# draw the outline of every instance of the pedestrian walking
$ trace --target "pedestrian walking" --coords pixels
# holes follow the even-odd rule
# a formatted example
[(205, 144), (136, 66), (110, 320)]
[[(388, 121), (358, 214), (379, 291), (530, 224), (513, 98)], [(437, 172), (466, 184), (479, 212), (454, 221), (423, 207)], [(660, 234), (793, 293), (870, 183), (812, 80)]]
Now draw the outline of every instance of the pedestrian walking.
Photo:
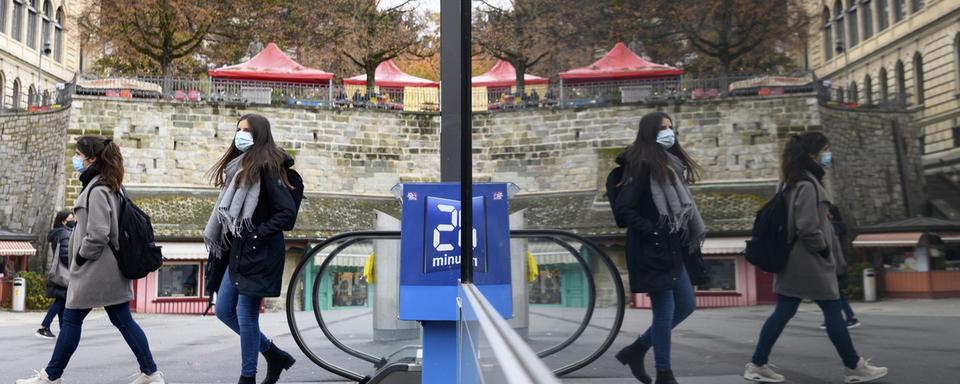
[(65, 308), (67, 285), (69, 277), (69, 245), (70, 237), (76, 224), (75, 216), (69, 211), (59, 211), (55, 217), (53, 227), (48, 233), (47, 239), (51, 248), (51, 261), (48, 270), (46, 286), (46, 295), (54, 300), (41, 323), (41, 327), (35, 332), (36, 336), (45, 339), (52, 339), (56, 337), (50, 329), (54, 316), (58, 319), (61, 329), (63, 324), (63, 312)]
[(293, 229), (298, 208), (293, 194), (294, 186), (288, 178), (288, 170), (294, 162), (274, 141), (269, 121), (261, 115), (250, 114), (240, 117), (234, 139), (225, 153), (209, 172), (212, 183), (221, 190), (202, 236), (210, 252), (207, 290), (216, 289), (216, 316), (225, 324), (240, 336), (242, 366), (239, 384), (255, 383), (259, 353), (263, 354), (267, 363), (267, 373), (263, 383), (272, 384), (277, 382), (283, 370), (289, 369), (296, 361), (292, 356), (279, 348), (260, 331), (258, 319), (263, 297), (276, 297), (280, 295), (285, 251), (283, 231)]
[[(848, 329), (856, 328), (860, 326), (861, 322), (856, 318), (855, 314), (846, 297), (845, 292), (849, 284), (849, 278), (847, 268), (838, 269), (837, 281), (840, 294), (840, 301), (845, 318), (845, 323)], [(829, 213), (829, 218), (840, 241), (840, 244), (845, 244), (848, 231), (846, 224), (843, 221), (839, 208), (831, 203)], [(826, 329), (826, 322), (820, 324), (820, 329)]]
[(608, 193), (618, 225), (627, 227), (626, 257), (631, 293), (647, 293), (651, 301), (653, 313), (652, 325), (635, 341), (616, 354), (616, 359), (629, 367), (636, 378), (646, 384), (653, 382), (644, 367), (644, 358), (651, 346), (655, 352), (656, 384), (677, 383), (672, 371), (670, 356), (672, 330), (693, 312), (696, 304), (693, 286), (706, 282), (706, 273), (703, 266), (701, 247), (706, 235), (705, 226), (688, 186), (700, 176), (702, 169), (682, 148), (677, 141), (672, 119), (666, 113), (656, 112), (643, 116), (635, 141), (616, 159), (623, 172), (618, 182), (615, 171), (608, 179)]
[(846, 268), (839, 239), (829, 218), (829, 209), (833, 200), (823, 185), (823, 178), (833, 158), (828, 138), (819, 132), (809, 132), (788, 139), (781, 160), (782, 188), (785, 188), (785, 199), (787, 203), (788, 237), (793, 244), (784, 268), (775, 275), (774, 290), (778, 298), (774, 311), (762, 327), (752, 360), (745, 368), (744, 379), (760, 382), (784, 382), (784, 376), (776, 373), (768, 362), (769, 356), (777, 340), (803, 299), (813, 300), (822, 310), (827, 332), (843, 363), (845, 383), (861, 383), (875, 380), (887, 375), (887, 368), (874, 366), (857, 354), (842, 316), (842, 308), (837, 280), (838, 272)]
[(104, 307), (111, 322), (120, 332), (139, 363), (140, 370), (131, 384), (165, 383), (162, 373), (157, 369), (144, 332), (131, 316), (129, 303), (133, 296), (131, 281), (123, 276), (118, 266), (116, 255), (112, 250), (119, 247), (118, 211), (120, 204), (120, 194), (127, 193), (122, 187), (124, 173), (123, 160), (119, 146), (111, 138), (96, 136), (83, 136), (76, 142), (73, 168), (78, 172), (83, 188), (74, 205), (74, 212), (77, 223), (69, 242), (70, 272), (61, 332), (48, 365), (33, 378), (17, 380), (16, 384), (40, 384), (59, 383), (66, 367), (79, 344), (83, 320), (93, 307)]

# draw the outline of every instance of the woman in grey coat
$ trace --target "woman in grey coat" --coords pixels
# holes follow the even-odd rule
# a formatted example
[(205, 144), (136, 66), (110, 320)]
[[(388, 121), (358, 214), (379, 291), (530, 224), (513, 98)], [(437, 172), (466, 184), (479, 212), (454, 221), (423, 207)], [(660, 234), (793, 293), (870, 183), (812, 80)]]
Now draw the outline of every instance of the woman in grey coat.
[(767, 363), (773, 347), (788, 322), (795, 314), (803, 299), (814, 300), (822, 310), (828, 335), (844, 363), (845, 383), (860, 383), (875, 380), (887, 375), (887, 368), (872, 366), (856, 352), (842, 316), (842, 310), (837, 283), (837, 275), (846, 269), (842, 248), (828, 215), (832, 200), (822, 183), (826, 168), (831, 164), (832, 154), (828, 139), (820, 132), (809, 132), (789, 139), (784, 148), (781, 164), (785, 199), (788, 203), (788, 236), (793, 243), (786, 265), (775, 277), (774, 290), (778, 297), (775, 309), (762, 328), (752, 361), (747, 364), (744, 376), (747, 380), (762, 382), (784, 382), (784, 377), (774, 372)]
[(140, 372), (131, 384), (165, 383), (162, 373), (157, 370), (144, 332), (131, 316), (129, 302), (133, 296), (130, 280), (125, 278), (120, 272), (115, 254), (110, 250), (119, 247), (118, 212), (120, 205), (119, 193), (127, 193), (122, 189), (123, 161), (120, 149), (110, 138), (95, 136), (83, 136), (77, 142), (73, 165), (84, 187), (73, 208), (77, 223), (69, 244), (69, 254), (71, 258), (69, 284), (63, 316), (61, 331), (48, 366), (33, 378), (17, 380), (15, 384), (38, 384), (61, 383), (60, 377), (79, 344), (83, 320), (93, 307), (104, 307), (110, 320), (118, 329), (136, 357), (140, 367)]

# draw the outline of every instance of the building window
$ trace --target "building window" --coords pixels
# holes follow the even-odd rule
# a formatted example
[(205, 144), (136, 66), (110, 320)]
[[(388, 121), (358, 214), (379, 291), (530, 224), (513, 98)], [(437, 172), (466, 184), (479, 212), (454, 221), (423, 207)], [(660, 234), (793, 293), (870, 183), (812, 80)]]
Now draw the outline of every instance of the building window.
[(924, 7), (924, 1), (922, 0), (912, 0), (911, 3), (911, 13), (914, 13), (919, 11), (920, 10)]
[(726, 292), (737, 292), (737, 263), (735, 258), (714, 258), (710, 257), (703, 260), (704, 266), (710, 279), (708, 283), (697, 286), (697, 291)]
[(880, 102), (884, 102), (888, 101), (888, 79), (887, 72), (885, 68), (881, 68), (878, 75), (879, 79), (879, 90)]
[(29, 0), (27, 11), (28, 11), (27, 28), (27, 43), (28, 47), (36, 49), (37, 47), (37, 29), (38, 17), (36, 4), (36, 0)]
[(7, 0), (0, 0), (0, 33), (6, 33), (7, 7)]
[(834, 17), (836, 30), (835, 31), (835, 36), (836, 46), (839, 52), (843, 52), (846, 48), (845, 42), (844, 21), (844, 16), (843, 7), (840, 0), (836, 0), (834, 6)]
[(13, 86), (12, 98), (11, 107), (13, 110), (17, 110), (20, 108), (21, 88), (21, 84), (19, 79), (15, 79)]
[(832, 22), (829, 9), (824, 7), (823, 16), (823, 41), (824, 49), (825, 61), (829, 61), (833, 57), (834, 47), (832, 39)]
[(897, 93), (897, 102), (906, 104), (907, 99), (906, 87), (905, 80), (905, 73), (904, 66), (903, 62), (898, 60), (896, 65), (895, 70)]
[(876, 0), (877, 24), (877, 31), (882, 31), (886, 29), (889, 25), (889, 0)]
[(37, 95), (35, 85), (31, 84), (28, 89), (28, 98), (27, 105), (28, 109), (31, 106), (35, 106), (37, 101), (36, 99)]
[(852, 103), (858, 103), (859, 101), (859, 93), (857, 83), (853, 82), (852, 81), (849, 87), (849, 101)]
[(871, 37), (873, 33), (873, 26), (872, 9), (870, 6), (871, 0), (861, 0), (860, 11), (861, 16), (862, 20), (861, 22), (863, 27), (863, 39), (865, 40)]
[(954, 43), (954, 54), (955, 84), (956, 91), (960, 94), (960, 32), (955, 36)]
[(13, 10), (12, 19), (11, 34), (14, 39), (22, 42), (23, 17), (23, 13), (24, 5), (23, 0), (13, 0)]
[(872, 78), (867, 74), (864, 80), (864, 88), (865, 104), (873, 104)]
[(906, 15), (905, 10), (906, 12), (906, 0), (890, 0), (893, 1), (894, 24), (904, 19)]
[(200, 269), (199, 264), (174, 264), (172, 265), (164, 265), (158, 270), (157, 281), (157, 298), (173, 298), (200, 297), (199, 274)]
[(50, 95), (49, 90), (44, 90), (42, 94), (42, 105), (47, 106), (51, 104), (50, 101)]
[(859, 41), (858, 30), (857, 8), (858, 8), (857, 4), (858, 0), (848, 0), (847, 14), (848, 13), (847, 17), (849, 34), (849, 46), (853, 47), (857, 45)]
[(953, 142), (953, 146), (956, 148), (960, 148), (960, 127), (954, 127), (952, 130)]
[[(49, 0), (45, 0), (43, 8), (41, 41), (39, 46), (42, 53), (45, 48), (45, 44), (53, 44), (50, 38), (51, 30), (51, 26), (53, 15), (51, 5)], [(44, 53), (49, 57), (50, 53)]]
[(844, 103), (845, 97), (845, 91), (843, 87), (838, 87), (836, 91), (836, 101), (840, 103)]
[(62, 7), (59, 7), (56, 13), (56, 22), (54, 26), (54, 59), (58, 62), (62, 62), (63, 33), (64, 19), (64, 13)]
[(922, 56), (918, 51), (914, 56), (913, 60), (914, 72), (915, 87), (916, 93), (916, 99), (918, 104), (924, 104), (924, 98), (923, 69)]

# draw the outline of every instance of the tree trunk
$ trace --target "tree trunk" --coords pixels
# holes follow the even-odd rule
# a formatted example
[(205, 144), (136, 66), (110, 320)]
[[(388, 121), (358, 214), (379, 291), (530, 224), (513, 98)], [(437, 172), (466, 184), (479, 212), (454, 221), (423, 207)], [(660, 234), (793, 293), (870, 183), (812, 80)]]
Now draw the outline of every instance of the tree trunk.
[(365, 98), (369, 98), (376, 93), (376, 81), (375, 74), (376, 68), (380, 63), (370, 63), (365, 67), (366, 81), (366, 91)]
[(725, 57), (719, 57), (720, 65), (720, 74), (719, 85), (723, 96), (729, 96), (730, 93), (729, 88), (729, 71), (732, 61), (732, 59)]
[(515, 69), (515, 100), (522, 100), (526, 97), (525, 88), (524, 76), (526, 69), (526, 62), (518, 62), (516, 63), (512, 63)]
[(173, 92), (172, 60), (164, 60), (165, 62), (161, 63), (162, 69), (162, 92), (164, 98), (169, 98), (172, 96)]

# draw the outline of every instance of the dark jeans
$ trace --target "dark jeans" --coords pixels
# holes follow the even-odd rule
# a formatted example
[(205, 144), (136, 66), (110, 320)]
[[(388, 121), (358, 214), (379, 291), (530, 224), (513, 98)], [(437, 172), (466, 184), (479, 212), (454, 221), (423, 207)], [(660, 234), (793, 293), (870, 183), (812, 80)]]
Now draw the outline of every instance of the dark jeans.
[[(779, 295), (774, 311), (764, 324), (762, 328), (752, 361), (756, 365), (760, 366), (766, 364), (773, 347), (786, 325), (796, 313), (802, 299)], [(845, 322), (842, 316), (842, 306), (839, 300), (817, 300), (817, 304), (821, 309), (823, 313), (828, 335), (846, 367), (854, 369), (859, 361), (859, 356), (855, 350)]]
[(266, 351), (271, 346), (271, 341), (260, 331), (258, 321), (262, 297), (240, 294), (231, 279), (229, 270), (224, 272), (224, 276), (217, 294), (215, 310), (218, 318), (231, 329), (239, 335), (241, 340), (241, 376), (251, 377), (256, 375), (257, 371), (258, 354)]
[(839, 290), (840, 290), (840, 300), (842, 307), (842, 309), (846, 317), (847, 322), (848, 321), (856, 317), (844, 294), (844, 290), (846, 290), (848, 286), (848, 277), (845, 273), (837, 276)]
[(653, 346), (655, 358), (655, 366), (658, 371), (671, 370), (671, 343), (672, 329), (693, 313), (696, 303), (694, 290), (685, 268), (674, 284), (673, 288), (648, 294), (651, 300), (653, 319), (651, 326), (631, 346), (632, 348)]
[(65, 299), (60, 298), (56, 298), (49, 308), (46, 315), (43, 320), (41, 324), (42, 327), (49, 329), (52, 323), (53, 318), (56, 317), (62, 330), (63, 326), (63, 315), (65, 307)]
[[(128, 301), (120, 304), (104, 307), (112, 324), (117, 328), (136, 357), (142, 373), (149, 375), (158, 370), (152, 356), (147, 339), (143, 331), (132, 317)], [(78, 347), (81, 336), (81, 329), (83, 320), (92, 309), (64, 309), (61, 332), (58, 338), (50, 361), (45, 370), (51, 380), (60, 378), (71, 357)]]

